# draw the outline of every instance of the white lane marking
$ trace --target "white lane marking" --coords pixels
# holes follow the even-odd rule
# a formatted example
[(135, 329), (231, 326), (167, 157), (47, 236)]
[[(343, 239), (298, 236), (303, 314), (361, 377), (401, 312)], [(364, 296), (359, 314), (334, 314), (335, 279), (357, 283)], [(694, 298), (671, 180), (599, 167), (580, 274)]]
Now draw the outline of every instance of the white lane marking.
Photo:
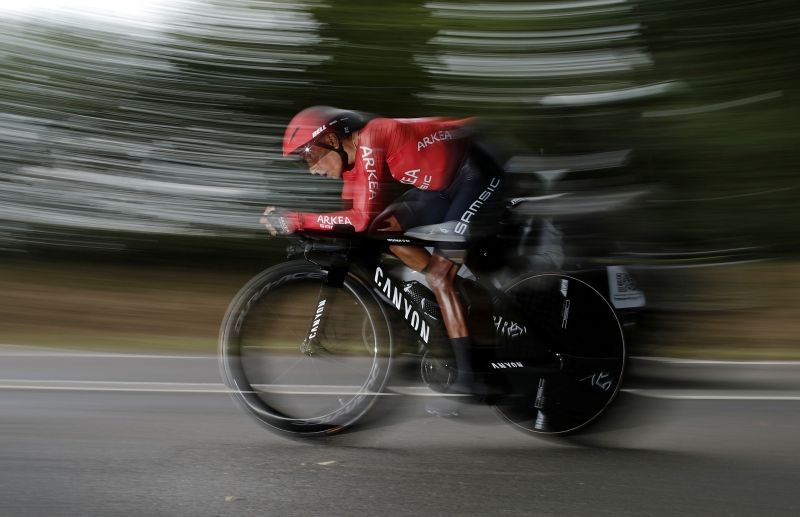
[[(232, 394), (236, 392), (219, 383), (136, 382), (130, 381), (111, 382), (101, 381), (28, 380), (0, 379), (0, 390), (24, 390), (127, 392), (170, 393)], [(680, 400), (749, 400), (800, 401), (800, 391), (788, 391), (700, 390), (693, 391), (673, 389), (621, 389), (622, 392), (645, 397)], [(261, 391), (291, 395), (355, 395), (360, 393), (357, 386), (307, 385), (261, 385), (256, 387)], [(457, 394), (442, 394), (421, 386), (390, 386), (385, 393), (363, 392), (362, 394), (378, 396), (395, 396), (400, 395), (430, 397), (463, 397), (469, 395)]]
[(173, 393), (177, 394), (186, 393), (194, 393), (211, 394), (218, 393), (222, 394), (233, 393), (230, 389), (194, 389), (174, 388), (170, 389), (158, 388), (111, 387), (103, 386), (53, 386), (10, 384), (0, 384), (0, 390), (40, 391), (85, 391), (108, 392), (138, 392), (161, 393)]
[[(136, 392), (161, 393), (212, 393), (232, 394), (237, 392), (220, 383), (145, 382), (129, 381), (86, 381), (50, 380), (0, 379), (0, 390), (41, 390), (64, 391)], [(470, 395), (456, 394), (442, 394), (421, 386), (389, 386), (385, 392), (363, 392), (356, 386), (314, 385), (255, 385), (256, 391), (292, 395), (334, 395), (338, 396), (364, 394), (378, 396), (396, 396), (400, 395), (462, 397)]]
[(422, 397), (469, 397), (472, 395), (455, 393), (447, 394), (434, 391), (426, 387), (418, 386), (391, 386), (386, 388), (398, 395), (402, 395)]
[(68, 391), (133, 391), (175, 393), (228, 393), (232, 391), (220, 383), (196, 383), (162, 382), (112, 381), (91, 381), (83, 380), (79, 381), (61, 380), (0, 379), (0, 389), (15, 390), (45, 390)]
[(63, 358), (90, 359), (152, 359), (159, 360), (163, 359), (190, 360), (217, 360), (217, 355), (170, 355), (148, 354), (105, 353), (97, 353), (73, 351), (74, 352), (62, 351), (46, 351), (32, 350), (26, 351), (0, 350), (0, 357)]
[(771, 391), (767, 392), (763, 391), (723, 390), (701, 390), (693, 391), (673, 389), (624, 389), (620, 391), (636, 395), (651, 398), (678, 400), (720, 400), (743, 401), (749, 400), (758, 401), (800, 401), (800, 392), (794, 391)]
[(669, 364), (696, 365), (715, 365), (748, 366), (800, 366), (800, 361), (792, 360), (781, 361), (773, 360), (740, 361), (732, 360), (687, 359), (663, 357), (635, 356), (629, 356), (630, 360), (647, 362), (651, 362)]
[[(0, 344), (0, 357), (25, 357), (95, 359), (152, 359), (156, 360), (167, 359), (180, 360), (184, 359), (195, 360), (218, 360), (218, 355), (169, 355), (147, 354), (107, 353), (96, 353), (76, 351), (53, 351), (53, 349), (41, 349), (29, 348), (22, 345)], [(744, 366), (800, 366), (800, 360), (756, 360), (752, 361), (689, 359), (648, 356), (630, 356), (628, 360), (656, 363), (694, 365), (721, 365)], [(20, 350), (3, 350), (2, 347), (22, 349)]]

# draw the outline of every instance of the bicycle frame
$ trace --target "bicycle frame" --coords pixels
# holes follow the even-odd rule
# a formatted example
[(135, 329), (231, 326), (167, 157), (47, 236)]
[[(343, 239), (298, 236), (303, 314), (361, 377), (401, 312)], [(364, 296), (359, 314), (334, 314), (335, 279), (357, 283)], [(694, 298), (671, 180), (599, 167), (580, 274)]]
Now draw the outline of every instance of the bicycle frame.
[(436, 328), (435, 332), (441, 332), (441, 325), (432, 326), (398, 286), (402, 285), (402, 281), (394, 278), (379, 264), (374, 267), (370, 286), (375, 295), (389, 307), (393, 308), (405, 322), (411, 331), (415, 333), (426, 346), (430, 344), (431, 330)]
[[(432, 344), (446, 342), (446, 332), (442, 321), (432, 321), (420, 311), (420, 307), (409, 298), (403, 289), (404, 281), (391, 273), (395, 267), (382, 260), (381, 240), (370, 240), (365, 246), (348, 247), (341, 245), (307, 246), (303, 249), (306, 260), (322, 267), (327, 273), (327, 280), (320, 290), (316, 310), (310, 321), (305, 341), (306, 351), (313, 352), (309, 345), (324, 326), (330, 301), (336, 294), (347, 274), (352, 272), (370, 289), (374, 296), (388, 308), (387, 315), (393, 319), (402, 320), (423, 351), (429, 349)], [(516, 318), (504, 313), (503, 307), (511, 307), (503, 293), (484, 283), (478, 283), (492, 299), (493, 322), (495, 333), (519, 338), (527, 333), (527, 326), (519, 323)], [(399, 239), (390, 237), (385, 240), (393, 244), (425, 246), (430, 242), (407, 238)], [(490, 363), (492, 368), (520, 368), (524, 366), (523, 360), (508, 360)], [(323, 252), (328, 259), (323, 263), (316, 262), (312, 256), (315, 251)], [(352, 245), (354, 241), (348, 240), (348, 246)]]
[[(391, 273), (394, 265), (387, 265), (383, 255), (389, 245), (430, 247), (434, 242), (406, 234), (356, 235), (350, 230), (340, 227), (331, 232), (307, 232), (312, 241), (307, 241), (302, 251), (307, 260), (319, 266), (327, 272), (325, 285), (321, 288), (316, 312), (309, 322), (306, 343), (311, 343), (325, 322), (327, 302), (341, 285), (348, 273), (354, 273), (360, 280), (386, 308), (387, 318), (402, 320), (419, 345), (418, 352), (429, 350), (433, 344), (446, 347), (446, 351), (450, 351), (443, 322), (428, 319), (403, 290), (404, 281)], [(489, 356), (480, 360), (490, 369), (538, 368), (541, 363), (553, 360), (546, 343), (529, 331), (535, 327), (524, 316), (520, 316), (516, 301), (511, 299), (488, 279), (498, 271), (498, 263), (508, 271), (508, 263), (518, 258), (519, 236), (514, 234), (511, 238), (503, 238), (480, 245), (469, 252), (469, 266), (478, 276), (476, 284), (490, 299), (494, 330), (495, 345)], [(560, 310), (565, 322), (569, 315), (569, 299)], [(603, 270), (598, 280), (606, 281), (606, 275), (612, 274), (611, 267)], [(524, 261), (518, 264), (520, 274), (529, 272)], [(325, 259), (321, 262), (315, 261), (313, 255), (317, 251)], [(644, 304), (640, 300), (633, 307)]]
[(310, 344), (324, 325), (330, 298), (335, 296), (345, 276), (350, 272), (354, 272), (371, 291), (376, 299), (392, 310), (390, 314), (404, 321), (408, 328), (425, 347), (439, 336), (445, 334), (442, 323), (436, 324), (428, 320), (402, 290), (403, 281), (389, 273), (389, 269), (376, 253), (360, 254), (354, 257), (346, 253), (341, 255), (330, 264), (319, 264), (309, 257), (307, 249), (306, 259), (322, 267), (327, 273), (327, 280), (320, 290), (317, 302), (317, 309), (309, 325), (305, 342)]

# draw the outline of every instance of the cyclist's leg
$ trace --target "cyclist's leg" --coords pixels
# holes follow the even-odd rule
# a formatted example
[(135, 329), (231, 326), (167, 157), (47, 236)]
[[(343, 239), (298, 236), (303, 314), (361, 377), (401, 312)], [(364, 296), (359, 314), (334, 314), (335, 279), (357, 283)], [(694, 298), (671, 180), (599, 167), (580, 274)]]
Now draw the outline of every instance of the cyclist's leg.
[[(395, 203), (396, 209), (393, 215), (388, 218), (383, 228), (396, 230), (449, 221), (459, 221), (463, 223), (465, 237), (470, 238), (477, 223), (479, 214), (488, 211), (483, 207), (494, 206), (488, 202), (486, 191), (490, 190), (489, 197), (500, 198), (499, 187), (499, 174), (495, 176), (486, 173), (481, 160), (472, 153), (466, 157), (449, 189), (439, 192), (411, 190), (406, 193)], [(427, 281), (439, 304), (447, 333), (452, 345), (459, 373), (453, 388), (456, 391), (488, 393), (489, 389), (476, 375), (472, 360), (472, 341), (466, 319), (466, 312), (463, 302), (456, 289), (455, 280), (460, 266), (438, 253), (431, 254), (422, 247), (390, 246), (390, 251), (412, 269), (425, 273)]]
[[(444, 216), (443, 221), (456, 221), (455, 230), (466, 238), (466, 243), (459, 243), (457, 247), (469, 249), (471, 243), (478, 239), (494, 233), (500, 215), (497, 208), (503, 205), (502, 178), (501, 169), (476, 147), (470, 150), (463, 162), (452, 185), (448, 189), (451, 202)], [(450, 271), (441, 265), (437, 271), (431, 269), (436, 275), (437, 279), (429, 279), (429, 283), (440, 283), (443, 296), (456, 297), (455, 270), (451, 275), (445, 274)], [(451, 335), (450, 338), (467, 337), (471, 334), (467, 331)], [(449, 243), (440, 243), (438, 247), (443, 250), (453, 245)], [(458, 304), (456, 308), (463, 308), (463, 304)]]
[[(457, 221), (460, 232), (469, 241), (492, 232), (497, 220), (497, 207), (503, 205), (501, 169), (477, 149), (472, 149), (463, 161), (452, 184), (445, 192), (450, 205), (440, 221)], [(424, 270), (428, 283), (436, 296), (441, 309), (448, 336), (451, 342), (457, 365), (458, 375), (452, 389), (458, 391), (486, 394), (493, 390), (482, 378), (480, 373), (473, 363), (473, 351), (474, 341), (467, 324), (466, 309), (456, 287), (457, 272), (460, 266), (452, 262), (439, 253), (434, 252)], [(445, 248), (449, 244), (441, 243), (438, 248)]]
[[(444, 217), (444, 221), (458, 221), (457, 227), (468, 242), (492, 233), (498, 219), (497, 207), (503, 205), (502, 190), (502, 171), (490, 158), (476, 148), (472, 148), (462, 164), (456, 179), (450, 189), (452, 201)], [(459, 370), (454, 390), (466, 390), (476, 393), (491, 393), (491, 389), (481, 377), (480, 369), (474, 367), (472, 359), (474, 340), (466, 325), (466, 311), (457, 292), (455, 283), (457, 266), (451, 275), (449, 270), (441, 265), (440, 270), (446, 273), (437, 275), (438, 279), (429, 279), (429, 284), (440, 283), (441, 298), (459, 301), (447, 307), (451, 313), (450, 318), (454, 322), (452, 335), (448, 330)], [(443, 317), (447, 323), (447, 310), (442, 306)], [(478, 318), (482, 317), (491, 318), (490, 314), (475, 314)], [(443, 243), (439, 247), (444, 248), (449, 244)], [(463, 327), (456, 325), (463, 322)]]
[[(441, 311), (446, 331), (451, 344), (456, 363), (457, 375), (449, 390), (459, 393), (490, 394), (491, 390), (482, 379), (478, 378), (472, 359), (472, 344), (466, 320), (466, 311), (463, 303), (455, 288), (455, 278), (460, 266), (438, 253), (431, 254), (424, 248), (413, 246), (390, 246), (390, 251), (409, 267), (426, 275), (426, 281), (433, 292)], [(431, 414), (442, 416), (458, 416), (460, 404), (456, 403), (435, 403), (429, 402), (425, 409)]]
[(436, 298), (441, 310), (448, 337), (452, 340), (470, 337), (466, 321), (466, 312), (462, 301), (455, 288), (455, 280), (459, 266), (445, 257), (437, 253), (432, 253), (426, 266), (422, 271), (425, 273), (427, 281)]
[(427, 283), (433, 292), (441, 311), (445, 328), (455, 356), (458, 373), (453, 390), (468, 392), (487, 392), (485, 386), (476, 379), (471, 354), (471, 340), (466, 319), (466, 309), (455, 287), (455, 278), (460, 266), (437, 253), (430, 254), (425, 248), (406, 246), (393, 246), (389, 249), (408, 266), (414, 269), (425, 273)]
[(431, 255), (425, 248), (414, 246), (393, 246), (395, 245), (389, 247), (390, 252), (396, 256), (408, 267), (417, 272), (423, 272), (430, 261)]
[[(392, 245), (388, 249), (411, 269), (425, 274), (427, 283), (433, 292), (442, 311), (445, 327), (449, 338), (454, 339), (468, 337), (464, 307), (454, 287), (454, 280), (459, 266), (441, 255), (429, 253), (425, 248), (416, 246), (402, 246)], [(445, 217), (451, 208), (454, 189), (436, 192), (416, 190), (408, 191), (392, 204), (391, 214), (384, 221), (380, 222), (380, 231), (393, 231), (406, 230), (413, 227), (439, 223), (450, 220)]]

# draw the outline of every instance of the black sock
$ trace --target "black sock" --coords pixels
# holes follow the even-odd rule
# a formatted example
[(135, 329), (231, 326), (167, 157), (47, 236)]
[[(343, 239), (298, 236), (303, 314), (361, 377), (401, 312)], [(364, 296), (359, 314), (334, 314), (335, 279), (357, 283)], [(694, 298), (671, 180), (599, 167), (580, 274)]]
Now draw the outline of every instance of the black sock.
[(468, 336), (466, 337), (452, 338), (450, 339), (459, 372), (470, 373), (474, 372), (472, 357), (472, 339)]

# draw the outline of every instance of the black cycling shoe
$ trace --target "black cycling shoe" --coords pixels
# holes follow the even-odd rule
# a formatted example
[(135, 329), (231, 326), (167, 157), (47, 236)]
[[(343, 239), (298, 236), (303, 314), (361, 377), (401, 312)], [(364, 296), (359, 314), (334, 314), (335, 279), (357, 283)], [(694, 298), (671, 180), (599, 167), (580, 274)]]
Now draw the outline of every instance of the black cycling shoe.
[(481, 398), (505, 394), (506, 390), (498, 384), (495, 377), (491, 375), (465, 371), (459, 371), (456, 380), (451, 384), (447, 386), (445, 393), (471, 395)]
[(456, 364), (457, 374), (455, 380), (446, 387), (445, 393), (464, 394), (472, 395), (483, 398), (504, 393), (504, 389), (496, 384), (497, 377), (487, 372), (478, 371), (474, 366), (474, 356), (476, 349), (471, 338), (467, 337), (450, 339)]
[(500, 388), (492, 384), (483, 376), (470, 373), (458, 372), (455, 382), (442, 386), (443, 397), (430, 400), (426, 403), (425, 409), (428, 414), (444, 418), (451, 418), (460, 416), (461, 411), (470, 403), (487, 402), (503, 392)]

